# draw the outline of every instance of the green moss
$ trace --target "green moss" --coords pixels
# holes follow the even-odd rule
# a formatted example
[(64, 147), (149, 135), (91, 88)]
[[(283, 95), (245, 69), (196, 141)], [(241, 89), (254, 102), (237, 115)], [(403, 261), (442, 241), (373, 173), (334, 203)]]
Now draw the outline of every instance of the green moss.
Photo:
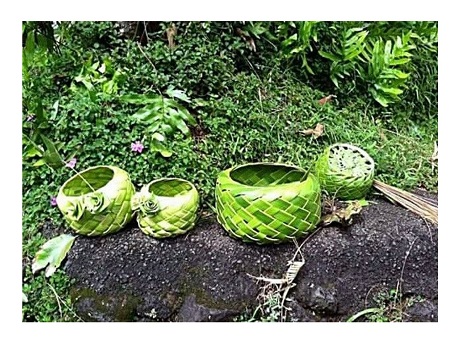
[[(120, 322), (133, 321), (136, 314), (136, 309), (139, 304), (140, 300), (138, 297), (129, 294), (107, 295), (99, 294), (88, 288), (72, 288), (70, 293), (71, 295), (72, 302), (77, 305), (77, 310), (80, 309), (80, 316), (87, 321), (113, 321)], [(111, 320), (102, 320), (98, 315), (100, 313)], [(85, 310), (88, 307), (93, 313)]]

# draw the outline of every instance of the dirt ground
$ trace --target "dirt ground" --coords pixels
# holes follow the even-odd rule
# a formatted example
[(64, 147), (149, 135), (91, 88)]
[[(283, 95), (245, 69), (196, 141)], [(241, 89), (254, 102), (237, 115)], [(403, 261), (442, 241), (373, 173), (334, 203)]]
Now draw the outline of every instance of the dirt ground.
[[(75, 281), (72, 294), (78, 314), (85, 320), (98, 321), (233, 321), (238, 315), (256, 308), (261, 285), (248, 275), (282, 278), (296, 249), (293, 243), (263, 246), (248, 244), (229, 237), (213, 216), (199, 221), (196, 227), (187, 234), (173, 239), (156, 240), (145, 235), (138, 229), (135, 220), (119, 233), (99, 238), (78, 237), (66, 260), (65, 270)], [(356, 217), (352, 225), (347, 227), (329, 226), (321, 229), (305, 243), (302, 249), (306, 262), (300, 270), (290, 294), (288, 321), (344, 321), (357, 312), (376, 305), (375, 298), (384, 292), (396, 289), (402, 292), (400, 305), (412, 298), (418, 302), (407, 304), (401, 314), (403, 321), (437, 321), (438, 279), (438, 229), (418, 216), (381, 198), (377, 198)], [(49, 224), (43, 228), (44, 235), (62, 231)]]

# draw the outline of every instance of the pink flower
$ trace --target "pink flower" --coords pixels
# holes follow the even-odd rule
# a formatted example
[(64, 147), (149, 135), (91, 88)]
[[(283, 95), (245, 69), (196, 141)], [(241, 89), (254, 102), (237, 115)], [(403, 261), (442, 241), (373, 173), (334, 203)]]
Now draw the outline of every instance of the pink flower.
[(50, 201), (50, 203), (52, 206), (56, 206), (57, 204), (56, 197), (53, 196)]
[(131, 148), (133, 152), (137, 152), (142, 153), (142, 152), (144, 148), (143, 144), (139, 141), (135, 141), (137, 142), (131, 144)]
[(76, 158), (72, 158), (66, 165), (66, 167), (73, 168), (74, 168), (77, 162), (77, 159)]

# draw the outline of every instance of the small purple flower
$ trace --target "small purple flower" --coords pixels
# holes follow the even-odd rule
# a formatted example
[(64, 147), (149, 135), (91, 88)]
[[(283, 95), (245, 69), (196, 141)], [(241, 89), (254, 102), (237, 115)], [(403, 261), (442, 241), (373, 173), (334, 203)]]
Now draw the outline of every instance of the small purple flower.
[(26, 117), (26, 121), (31, 122), (35, 120), (35, 114), (30, 114)]
[(142, 153), (142, 152), (144, 148), (143, 144), (139, 141), (135, 141), (137, 142), (131, 144), (131, 148), (133, 152), (137, 152)]
[(50, 201), (50, 203), (52, 206), (56, 206), (57, 204), (56, 197), (53, 196)]
[(74, 168), (77, 162), (77, 159), (76, 158), (72, 158), (66, 165), (66, 167), (73, 168)]

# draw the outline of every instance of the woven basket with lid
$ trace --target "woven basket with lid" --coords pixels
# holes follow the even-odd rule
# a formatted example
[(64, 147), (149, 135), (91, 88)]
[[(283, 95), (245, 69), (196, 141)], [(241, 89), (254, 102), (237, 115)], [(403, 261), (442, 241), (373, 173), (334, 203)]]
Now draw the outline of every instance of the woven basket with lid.
[(367, 193), (373, 184), (375, 164), (373, 160), (366, 151), (360, 148), (350, 144), (335, 144), (325, 149), (325, 150), (319, 157), (315, 166), (315, 172), (323, 189), (331, 196), (344, 200), (350, 200), (363, 198)]
[(132, 199), (132, 209), (137, 212), (137, 220), (141, 231), (150, 236), (157, 238), (162, 238), (171, 237), (183, 234), (190, 230), (194, 227), (197, 217), (197, 212), (199, 205), (199, 195), (197, 190), (191, 182), (177, 178), (162, 178), (151, 182), (143, 187)]
[(96, 166), (87, 169), (73, 176), (62, 185), (56, 198), (57, 205), (69, 225), (76, 233), (89, 236), (104, 235), (117, 232), (121, 229), (132, 219), (131, 198), (135, 191), (134, 187), (127, 172), (115, 166)]
[(230, 235), (246, 242), (254, 242), (259, 244), (280, 243), (304, 236), (316, 226), (320, 219), (320, 187), (316, 177), (302, 168), (276, 163), (254, 163), (242, 165), (225, 170), (218, 175), (215, 193), (217, 214), (218, 221)]

